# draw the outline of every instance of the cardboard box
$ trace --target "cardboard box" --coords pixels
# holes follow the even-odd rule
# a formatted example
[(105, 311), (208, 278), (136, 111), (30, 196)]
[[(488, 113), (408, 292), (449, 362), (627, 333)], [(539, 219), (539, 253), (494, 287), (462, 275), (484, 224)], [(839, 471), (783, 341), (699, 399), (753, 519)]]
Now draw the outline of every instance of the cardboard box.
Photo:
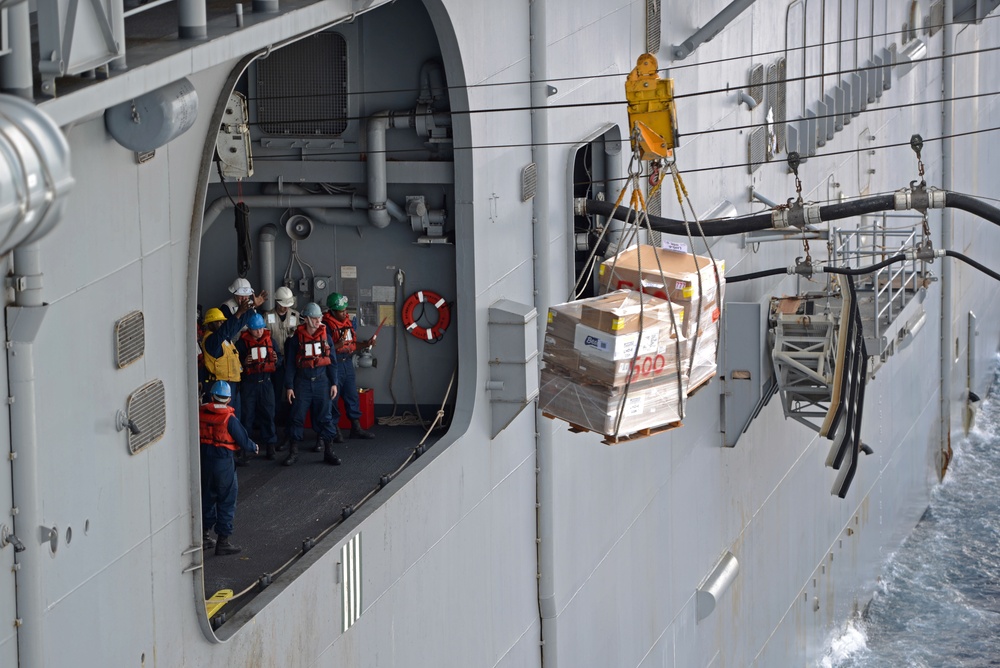
[[(615, 361), (604, 360), (584, 355), (575, 350), (552, 347), (547, 344), (542, 356), (547, 368), (558, 369), (561, 374), (577, 382), (585, 384), (597, 384), (609, 387), (617, 387), (625, 385), (630, 380), (634, 383), (669, 375), (676, 375), (678, 367), (678, 358), (675, 347), (671, 345), (665, 351), (652, 355), (641, 356), (634, 360), (630, 359)], [(686, 370), (689, 353), (687, 341), (681, 341), (680, 366), (682, 373)]]
[[(619, 290), (593, 298), (581, 301), (580, 323), (606, 333), (620, 335), (638, 332), (641, 324), (643, 329), (669, 323), (670, 317), (669, 304), (664, 300), (638, 292), (629, 290)], [(679, 324), (683, 322), (683, 312), (676, 318)]]
[[(539, 394), (539, 408), (544, 412), (591, 431), (611, 436), (623, 436), (645, 429), (655, 428), (679, 421), (687, 392), (687, 380), (682, 380), (679, 394), (676, 377), (666, 377), (660, 380), (632, 384), (627, 393), (621, 388), (608, 389), (604, 387), (577, 383), (552, 369), (542, 370)], [(622, 420), (615, 431), (620, 412)]]
[[(639, 290), (648, 294), (675, 302), (683, 300), (698, 299), (698, 274), (701, 274), (703, 296), (710, 286), (714, 291), (716, 275), (710, 258), (644, 245), (629, 248), (603, 262), (599, 270), (599, 284), (608, 292), (622, 289)], [(716, 260), (720, 283), (724, 283), (725, 264), (724, 260)], [(640, 264), (642, 268), (641, 277), (639, 270)]]
[(574, 337), (576, 325), (581, 321), (583, 299), (553, 306), (549, 310), (546, 330), (546, 334), (552, 336), (572, 341)]

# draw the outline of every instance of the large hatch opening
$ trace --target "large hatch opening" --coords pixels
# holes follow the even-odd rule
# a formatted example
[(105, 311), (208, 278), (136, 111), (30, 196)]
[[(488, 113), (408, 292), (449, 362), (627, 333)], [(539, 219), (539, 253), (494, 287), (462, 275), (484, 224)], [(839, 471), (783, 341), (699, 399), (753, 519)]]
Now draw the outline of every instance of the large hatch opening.
[[(219, 335), (209, 331), (225, 326), (241, 368), (230, 405), (261, 450), (242, 463), (237, 455), (238, 493), (231, 542), (243, 550), (233, 557), (205, 549), (204, 585), (206, 600), (220, 591), (208, 613), (217, 629), (275, 580), (302, 570), (291, 567), (360, 509), (388, 498), (380, 492), (447, 432), (455, 407), (458, 369), (454, 171), (449, 92), (441, 52), (429, 17), (420, 2), (399, 2), (292, 43), (252, 63), (240, 77), (223, 113), (206, 199), (197, 286), (202, 390), (207, 392), (216, 378), (228, 380)], [(329, 368), (337, 368), (341, 395), (352, 395), (344, 374), (354, 375), (358, 405), (340, 395), (328, 414), (334, 432), (316, 401), (300, 411), (302, 378), (321, 385)], [(257, 309), (261, 318), (242, 331), (229, 320), (238, 316), (239, 279), (248, 281), (255, 296), (268, 295)], [(219, 538), (220, 521), (205, 510), (203, 521), (207, 543)], [(316, 332), (336, 327), (326, 352)], [(267, 418), (270, 395), (274, 395), (274, 433)], [(322, 325), (314, 330), (309, 317), (318, 307)], [(296, 397), (286, 402), (289, 376)], [(202, 459), (202, 479), (214, 469)], [(298, 435), (295, 416), (305, 413)], [(326, 354), (330, 365), (317, 363)]]

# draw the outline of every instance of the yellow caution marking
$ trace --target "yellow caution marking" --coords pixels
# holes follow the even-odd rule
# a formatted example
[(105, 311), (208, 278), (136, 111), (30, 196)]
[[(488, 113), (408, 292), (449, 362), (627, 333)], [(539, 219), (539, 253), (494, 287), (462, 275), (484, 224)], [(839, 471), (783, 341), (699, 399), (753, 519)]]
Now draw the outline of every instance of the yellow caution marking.
[(228, 601), (232, 599), (234, 593), (232, 589), (224, 589), (218, 591), (209, 598), (206, 602), (206, 611), (209, 618), (213, 617)]

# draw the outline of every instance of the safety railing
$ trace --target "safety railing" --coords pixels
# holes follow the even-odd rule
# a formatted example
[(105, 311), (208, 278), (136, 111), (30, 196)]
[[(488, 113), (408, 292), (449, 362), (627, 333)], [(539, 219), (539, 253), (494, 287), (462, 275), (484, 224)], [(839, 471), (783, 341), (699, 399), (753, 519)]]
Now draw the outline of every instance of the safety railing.
[[(884, 213), (862, 217), (862, 226), (850, 229), (832, 228), (830, 239), (832, 260), (836, 265), (859, 268), (883, 261), (899, 253), (904, 249), (912, 249), (925, 241), (925, 229), (922, 216), (913, 214)], [(857, 280), (859, 292), (870, 292), (870, 303), (862, 311), (866, 331), (870, 353), (878, 355), (884, 353), (888, 342), (885, 333), (923, 284), (927, 263), (917, 260), (909, 260), (890, 265)], [(913, 223), (893, 226), (893, 221), (909, 220)]]

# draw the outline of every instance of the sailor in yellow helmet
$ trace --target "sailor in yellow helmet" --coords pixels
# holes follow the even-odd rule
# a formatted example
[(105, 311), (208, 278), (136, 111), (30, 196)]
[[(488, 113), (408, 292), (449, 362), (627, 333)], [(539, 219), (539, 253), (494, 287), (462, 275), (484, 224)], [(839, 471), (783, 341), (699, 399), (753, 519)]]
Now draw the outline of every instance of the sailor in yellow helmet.
[(241, 365), (236, 347), (232, 341), (248, 323), (256, 308), (267, 300), (267, 291), (255, 296), (252, 292), (249, 296), (238, 296), (238, 306), (232, 317), (227, 318), (219, 308), (212, 308), (206, 313), (203, 322), (205, 332), (201, 341), (205, 377), (200, 379), (205, 387), (217, 380), (224, 380), (232, 386), (233, 396), (232, 406), (238, 419), (240, 419), (240, 404), (238, 386), (241, 376)]

